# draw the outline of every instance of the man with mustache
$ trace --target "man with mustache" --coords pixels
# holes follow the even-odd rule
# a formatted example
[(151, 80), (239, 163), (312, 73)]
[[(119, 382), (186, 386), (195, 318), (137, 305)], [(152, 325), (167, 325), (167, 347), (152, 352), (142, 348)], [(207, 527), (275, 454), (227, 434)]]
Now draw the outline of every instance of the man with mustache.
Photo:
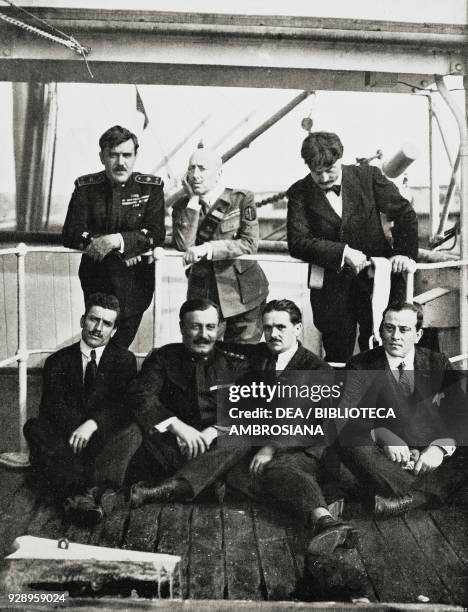
[(348, 363), (349, 375), (341, 406), (354, 407), (359, 406), (393, 408), (396, 418), (390, 417), (348, 422), (343, 428), (340, 436), (343, 460), (365, 486), (365, 491), (377, 517), (397, 516), (417, 507), (432, 507), (448, 500), (457, 493), (457, 487), (465, 480), (468, 469), (465, 446), (468, 440), (468, 401), (460, 385), (460, 373), (454, 370), (444, 354), (419, 347), (418, 343), (422, 336), (423, 313), (420, 305), (394, 301), (384, 312), (380, 330), (383, 345), (355, 356)]
[(154, 290), (154, 267), (151, 257), (142, 257), (143, 253), (159, 245), (164, 241), (165, 233), (164, 219), (165, 215), (163, 183), (159, 177), (133, 172), (139, 145), (137, 137), (127, 129), (117, 125), (110, 128), (99, 138), (100, 158), (105, 171), (80, 177), (75, 182), (75, 188), (69, 206), (62, 234), (64, 246), (83, 251), (79, 274), (85, 300), (94, 292), (104, 292), (115, 295), (119, 300), (121, 311), (119, 326), (113, 340), (125, 347), (129, 346), (135, 337), (144, 312), (151, 303)]
[[(385, 257), (391, 261), (393, 288), (393, 299), (404, 296), (404, 281), (400, 274), (411, 270), (418, 253), (418, 227), (416, 214), (407, 200), (401, 196), (396, 186), (384, 176), (377, 167), (368, 165), (354, 166), (342, 164), (343, 146), (337, 134), (326, 132), (312, 132), (303, 141), (301, 155), (309, 170), (308, 175), (291, 186), (288, 191), (287, 236), (289, 250), (292, 256), (323, 268), (323, 287), (311, 287), (310, 296), (315, 326), (321, 331), (327, 362), (345, 362), (352, 356), (355, 344), (357, 324), (359, 324), (359, 345), (361, 350), (367, 350), (373, 327), (371, 300), (373, 280), (368, 277), (369, 257)], [(393, 223), (391, 245), (384, 233), (381, 222), (381, 212)]]
[(80, 341), (55, 353), (46, 359), (43, 371), (43, 385), (39, 416), (28, 420), (23, 430), (30, 449), (31, 464), (44, 474), (55, 497), (70, 518), (91, 524), (103, 517), (101, 499), (103, 490), (109, 485), (118, 488), (123, 484), (127, 463), (142, 441), (136, 424), (132, 425), (123, 401), (123, 395), (129, 383), (136, 375), (136, 360), (131, 352), (110, 341), (118, 326), (119, 302), (114, 296), (98, 293), (88, 297), (85, 312), (81, 318), (82, 335)]
[(184, 262), (187, 266), (188, 284), (187, 299), (207, 298), (219, 305), (225, 323), (224, 342), (256, 343), (262, 337), (261, 308), (268, 293), (268, 283), (260, 265), (256, 261), (236, 260), (238, 256), (256, 253), (259, 233), (257, 214), (253, 193), (244, 189), (225, 188), (222, 181), (222, 159), (215, 151), (207, 148), (199, 148), (192, 155), (189, 161), (186, 182), (187, 196), (176, 202), (173, 208), (173, 244), (178, 250), (185, 251)]
[(149, 489), (141, 483), (133, 486), (131, 492), (132, 505), (137, 506), (146, 501), (187, 501), (193, 499), (224, 475), (238, 460), (243, 451), (217, 448), (217, 438), (220, 433), (217, 423), (217, 389), (220, 381), (232, 381), (246, 369), (247, 362), (245, 357), (224, 349), (216, 344), (220, 329), (221, 317), (218, 305), (204, 298), (185, 301), (180, 310), (179, 317), (182, 343), (169, 344), (154, 350), (148, 355), (137, 378), (129, 389), (127, 401), (143, 433), (144, 442), (134, 462), (133, 481), (141, 474), (148, 484), (161, 483)]
[[(333, 449), (327, 448), (328, 441), (325, 437), (308, 441), (290, 440), (287, 445), (274, 441), (247, 455), (228, 475), (228, 484), (233, 488), (254, 496), (259, 495), (275, 501), (292, 510), (310, 531), (309, 551), (322, 552), (332, 552), (339, 546), (354, 546), (358, 537), (354, 528), (331, 515), (320, 483), (327, 479), (336, 479), (340, 478), (337, 459)], [(333, 383), (333, 370), (328, 364), (303, 346), (299, 340), (302, 329), (302, 313), (295, 303), (287, 299), (269, 301), (263, 309), (262, 314), (265, 342), (254, 346), (244, 345), (232, 348), (248, 355), (252, 370), (259, 376), (262, 371), (270, 383), (288, 385)]]

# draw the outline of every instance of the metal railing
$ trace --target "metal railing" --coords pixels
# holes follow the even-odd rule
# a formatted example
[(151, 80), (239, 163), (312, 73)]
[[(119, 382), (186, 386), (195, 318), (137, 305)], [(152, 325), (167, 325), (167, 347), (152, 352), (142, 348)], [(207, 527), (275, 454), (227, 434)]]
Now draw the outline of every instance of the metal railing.
[[(81, 251), (70, 249), (64, 247), (42, 246), (27, 247), (23, 242), (12, 248), (0, 249), (0, 256), (17, 255), (17, 292), (18, 300), (17, 351), (15, 355), (0, 361), (0, 368), (18, 362), (19, 445), (20, 449), (19, 453), (5, 453), (0, 456), (0, 462), (20, 467), (28, 464), (27, 452), (28, 448), (22, 432), (27, 416), (27, 373), (29, 357), (34, 354), (52, 353), (56, 349), (46, 349), (42, 348), (31, 350), (27, 348), (26, 274), (25, 267), (25, 259), (28, 253), (46, 252), (51, 253), (74, 253), (81, 254)], [(155, 294), (159, 299), (153, 299), (153, 320), (152, 347), (158, 346), (162, 333), (162, 316), (163, 276), (164, 261), (168, 258), (182, 258), (185, 253), (169, 249), (159, 247), (145, 255), (154, 255), (155, 265)], [(276, 262), (309, 265), (302, 260), (293, 258), (286, 254), (263, 252), (255, 255), (243, 255), (237, 259), (265, 262)], [(457, 268), (468, 265), (468, 260), (449, 261), (428, 263), (420, 263), (416, 265), (416, 270), (425, 270), (447, 268)], [(413, 301), (414, 295), (414, 272), (409, 272), (407, 276), (406, 295), (407, 301)], [(459, 362), (468, 359), (468, 352), (451, 358), (451, 362)], [(334, 363), (335, 366), (344, 366), (344, 364)], [(136, 353), (137, 357), (145, 355)]]

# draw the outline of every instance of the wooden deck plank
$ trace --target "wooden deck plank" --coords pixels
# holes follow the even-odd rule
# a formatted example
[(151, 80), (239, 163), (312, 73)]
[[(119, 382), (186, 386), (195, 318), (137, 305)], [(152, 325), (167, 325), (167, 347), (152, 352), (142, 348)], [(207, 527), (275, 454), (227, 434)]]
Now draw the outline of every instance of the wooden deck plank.
[(29, 535), (46, 538), (54, 539), (58, 539), (64, 536), (67, 528), (66, 522), (64, 525), (64, 523), (62, 515), (55, 506), (46, 501), (41, 500), (35, 510), (26, 532)]
[(219, 506), (214, 504), (194, 506), (191, 527), (191, 539), (188, 582), (188, 589), (190, 598), (199, 599), (223, 599), (225, 592), (225, 563), (222, 545), (223, 540), (221, 510)]
[(281, 516), (276, 512), (263, 508), (254, 510), (254, 523), (263, 578), (267, 592), (268, 600), (286, 600), (291, 599), (292, 593), (296, 590), (297, 578), (296, 570), (285, 528), (280, 523)]
[(34, 509), (37, 503), (37, 494), (27, 484), (23, 484), (20, 488), (11, 495), (9, 502), (3, 510), (2, 515), (2, 520), (0, 524), (0, 559), (8, 553), (15, 538), (25, 533), (33, 514)]
[(430, 513), (436, 525), (464, 564), (468, 565), (468, 513), (466, 509), (456, 508), (444, 508)]
[(456, 554), (446, 539), (439, 530), (431, 518), (425, 511), (415, 511), (405, 518), (405, 520), (425, 555), (428, 562), (452, 594), (454, 603), (463, 604), (468, 602), (468, 569)]
[(0, 467), (0, 513), (3, 517), (3, 513), (6, 506), (10, 504), (10, 499), (13, 493), (19, 489), (24, 484), (25, 478), (24, 472), (10, 469), (4, 467)]
[(182, 557), (181, 568), (181, 583), (182, 597), (186, 599), (189, 595), (188, 582), (190, 540), (191, 518), (193, 507), (187, 504), (167, 504), (162, 507), (160, 518), (158, 534), (158, 539), (156, 547), (156, 552), (178, 555)]
[(104, 546), (112, 548), (122, 548), (125, 537), (125, 533), (130, 510), (129, 503), (124, 501), (124, 497), (122, 493), (117, 493), (115, 497), (115, 505), (111, 513), (103, 519), (101, 525), (102, 527), (98, 543), (100, 546)]
[(265, 588), (261, 577), (253, 523), (252, 511), (249, 505), (243, 505), (238, 507), (228, 506), (223, 506), (224, 543), (225, 549), (227, 586), (229, 599), (247, 599), (258, 600), (266, 598)]
[(128, 527), (125, 536), (123, 544), (123, 548), (148, 552), (155, 551), (159, 520), (162, 506), (159, 504), (147, 504), (131, 510)]
[(361, 518), (355, 518), (352, 522), (360, 532), (358, 543), (358, 551), (367, 574), (380, 601), (407, 601), (407, 583), (409, 578), (402, 573), (397, 559), (388, 552), (386, 541), (372, 519), (368, 516)]
[(452, 603), (451, 595), (423, 554), (407, 525), (400, 517), (375, 522), (378, 529), (385, 539), (386, 543), (387, 555), (391, 555), (396, 558), (402, 572), (407, 578), (407, 591), (400, 601), (417, 601), (418, 596), (422, 595), (437, 603)]

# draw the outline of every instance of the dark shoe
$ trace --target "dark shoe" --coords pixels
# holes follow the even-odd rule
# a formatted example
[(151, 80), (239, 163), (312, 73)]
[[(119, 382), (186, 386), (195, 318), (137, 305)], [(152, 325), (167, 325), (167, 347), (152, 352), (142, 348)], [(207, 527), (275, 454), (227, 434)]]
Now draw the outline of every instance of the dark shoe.
[(398, 517), (404, 514), (409, 510), (416, 507), (412, 495), (407, 495), (402, 497), (392, 498), (386, 498), (379, 495), (375, 495), (374, 515), (378, 518)]
[(67, 517), (74, 522), (76, 522), (89, 527), (95, 526), (103, 518), (104, 514), (102, 508), (96, 502), (92, 489), (84, 494), (80, 494), (67, 498), (64, 503), (64, 510)]
[(132, 485), (130, 493), (130, 500), (131, 506), (135, 508), (140, 506), (144, 503), (153, 502), (164, 502), (185, 501), (190, 495), (190, 486), (183, 479), (170, 479), (157, 486), (149, 488), (145, 487), (143, 482)]
[(354, 527), (339, 520), (334, 519), (332, 516), (327, 515), (318, 519), (315, 523), (311, 538), (306, 552), (315, 554), (322, 553), (332, 553), (337, 547), (354, 548), (357, 544), (358, 532)]

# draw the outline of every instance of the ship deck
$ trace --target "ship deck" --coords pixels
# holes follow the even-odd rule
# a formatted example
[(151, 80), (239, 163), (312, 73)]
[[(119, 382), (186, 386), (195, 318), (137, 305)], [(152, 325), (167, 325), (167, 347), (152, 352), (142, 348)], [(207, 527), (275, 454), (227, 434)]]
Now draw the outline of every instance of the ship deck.
[[(0, 559), (8, 553), (15, 538), (26, 534), (51, 538), (67, 537), (69, 541), (109, 547), (176, 554), (182, 557), (182, 574), (181, 595), (184, 600), (215, 600), (224, 606), (230, 601), (287, 602), (301, 601), (297, 589), (303, 570), (307, 534), (300, 528), (296, 518), (269, 506), (226, 498), (223, 503), (173, 504), (150, 504), (133, 510), (120, 493), (113, 512), (94, 528), (84, 528), (68, 523), (44, 493), (31, 480), (29, 471), (16, 471), (0, 467)], [(415, 511), (403, 518), (377, 520), (357, 502), (346, 503), (344, 517), (352, 522), (361, 533), (358, 548), (340, 553), (354, 566), (364, 571), (366, 578), (366, 596), (380, 609), (388, 609), (381, 602), (398, 603), (399, 610), (417, 604), (421, 595), (429, 599), (431, 611), (445, 605), (468, 605), (468, 513), (466, 509), (447, 507), (432, 511)], [(2, 396), (3, 450), (14, 450), (16, 427), (14, 420), (17, 377), (11, 374), (0, 377)], [(40, 389), (40, 376), (30, 375), (28, 381), (29, 415), (36, 413)], [(126, 600), (130, 606), (136, 605), (135, 600)], [(222, 609), (216, 606), (205, 609), (214, 610)]]

